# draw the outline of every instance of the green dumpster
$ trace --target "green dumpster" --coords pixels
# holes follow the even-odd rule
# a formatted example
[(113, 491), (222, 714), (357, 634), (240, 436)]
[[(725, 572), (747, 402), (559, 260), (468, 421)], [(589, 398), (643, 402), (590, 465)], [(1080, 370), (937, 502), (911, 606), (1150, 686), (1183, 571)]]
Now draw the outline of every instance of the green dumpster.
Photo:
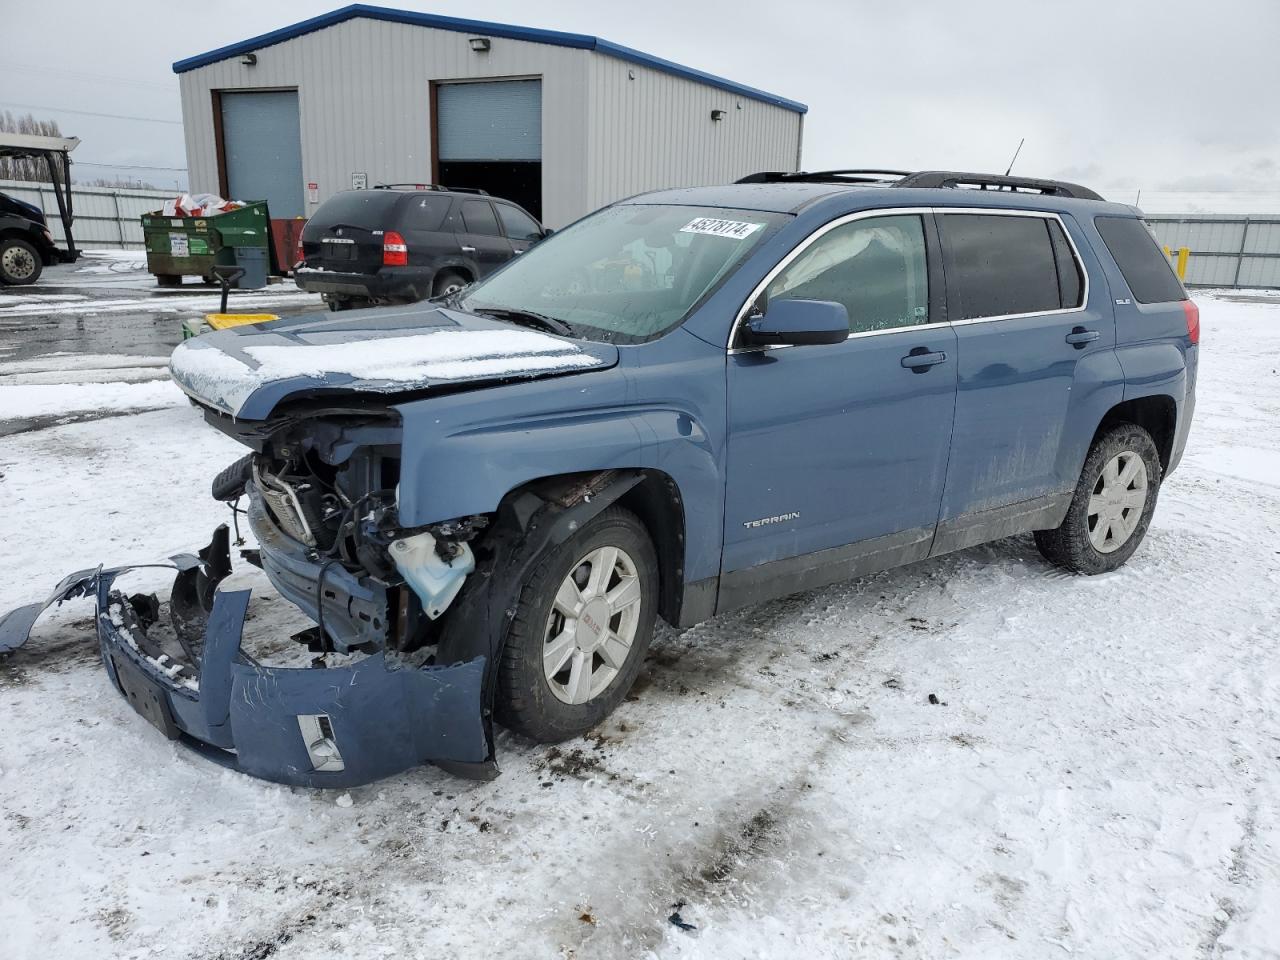
[[(184, 276), (199, 276), (207, 282), (216, 282), (211, 271), (214, 264), (237, 265), (237, 249), (251, 249), (250, 258), (257, 259), (259, 250), (269, 252), (270, 230), (267, 202), (261, 201), (212, 217), (165, 217), (159, 211), (141, 216), (149, 270), (155, 275), (160, 286), (179, 286)], [(264, 287), (267, 279), (260, 271), (248, 271), (234, 285), (239, 288)]]

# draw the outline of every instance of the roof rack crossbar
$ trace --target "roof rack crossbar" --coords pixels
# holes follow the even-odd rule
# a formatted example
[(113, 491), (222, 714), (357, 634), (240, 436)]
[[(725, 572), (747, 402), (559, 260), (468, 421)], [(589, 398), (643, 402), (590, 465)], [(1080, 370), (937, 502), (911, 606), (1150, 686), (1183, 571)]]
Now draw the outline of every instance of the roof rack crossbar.
[(1042, 195), (1102, 201), (1103, 197), (1092, 190), (1077, 184), (1057, 180), (987, 174), (947, 171), (923, 171), (902, 177), (894, 186), (910, 188), (948, 188), (990, 190), (1013, 192), (1035, 192)]

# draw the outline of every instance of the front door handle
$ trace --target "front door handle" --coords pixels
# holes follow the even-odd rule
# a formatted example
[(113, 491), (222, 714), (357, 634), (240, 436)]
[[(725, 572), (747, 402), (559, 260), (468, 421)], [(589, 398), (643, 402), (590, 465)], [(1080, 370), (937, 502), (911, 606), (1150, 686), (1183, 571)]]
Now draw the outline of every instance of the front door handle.
[(925, 373), (934, 366), (946, 362), (947, 353), (939, 351), (931, 352), (925, 347), (917, 347), (901, 359), (901, 366), (911, 370), (915, 373)]
[(465, 253), (472, 253), (472, 254), (476, 252), (476, 247), (467, 245), (461, 245), (461, 251)]
[(1065, 338), (1066, 342), (1074, 346), (1078, 349), (1082, 349), (1089, 343), (1100, 339), (1100, 333), (1095, 330), (1089, 330), (1080, 326), (1076, 326)]

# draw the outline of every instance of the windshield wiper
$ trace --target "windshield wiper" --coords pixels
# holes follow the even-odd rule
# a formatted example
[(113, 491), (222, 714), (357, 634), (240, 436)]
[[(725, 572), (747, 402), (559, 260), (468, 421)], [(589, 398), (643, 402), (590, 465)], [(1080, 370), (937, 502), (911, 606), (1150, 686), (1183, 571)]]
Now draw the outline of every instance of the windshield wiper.
[(475, 312), (520, 325), (534, 327), (565, 336), (573, 337), (573, 328), (566, 322), (556, 318), (529, 311), (477, 306)]

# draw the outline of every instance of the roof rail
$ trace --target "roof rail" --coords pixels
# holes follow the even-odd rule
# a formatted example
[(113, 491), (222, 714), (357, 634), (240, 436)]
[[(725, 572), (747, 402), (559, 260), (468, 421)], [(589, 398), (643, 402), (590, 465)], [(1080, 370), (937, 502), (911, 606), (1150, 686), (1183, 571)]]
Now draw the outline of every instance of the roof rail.
[(404, 188), (425, 191), (433, 191), (463, 193), (468, 193), (489, 196), (488, 191), (479, 188), (463, 187), (451, 187), (439, 184), (429, 183), (378, 183), (372, 189), (397, 189)]
[(796, 182), (869, 183), (893, 183), (901, 178), (909, 175), (909, 171), (877, 169), (842, 169), (836, 170), (809, 172), (780, 172), (766, 171), (752, 174), (735, 181), (740, 184), (761, 183)]
[(988, 190), (1011, 192), (1034, 192), (1042, 195), (1102, 201), (1103, 197), (1086, 187), (1063, 181), (1000, 175), (946, 171), (924, 171), (905, 176), (894, 185), (899, 187), (916, 188), (950, 188)]

